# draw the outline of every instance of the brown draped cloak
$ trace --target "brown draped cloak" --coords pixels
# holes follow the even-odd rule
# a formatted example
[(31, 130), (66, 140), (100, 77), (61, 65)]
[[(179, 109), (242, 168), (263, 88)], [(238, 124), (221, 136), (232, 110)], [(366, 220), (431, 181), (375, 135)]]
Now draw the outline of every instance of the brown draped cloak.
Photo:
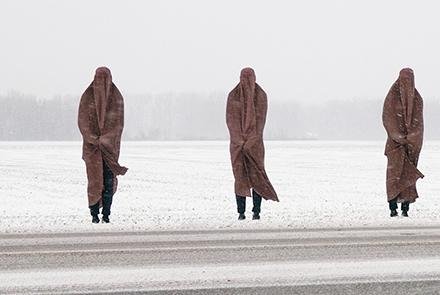
[(117, 88), (112, 82), (111, 74), (109, 68), (101, 67), (97, 69), (93, 81), (83, 94), (79, 105), (78, 124), (80, 130), (83, 138), (83, 152), (82, 157), (85, 162), (86, 166), (88, 182), (88, 194), (89, 206), (102, 202), (103, 180), (103, 160), (114, 174), (113, 185), (114, 183), (113, 192), (116, 192), (117, 186), (117, 182), (116, 175), (125, 175), (127, 168), (119, 165), (118, 160), (120, 152), (120, 144), (124, 121), (124, 108), (123, 97)]
[(388, 202), (397, 197), (399, 202), (407, 201), (414, 202), (418, 196), (416, 188), (416, 181), (424, 176), (417, 168), (417, 164), (423, 141), (423, 102), (422, 98), (415, 87), (413, 70), (407, 68), (400, 71), (399, 78), (392, 86), (385, 100), (383, 110), (383, 124), (388, 135), (385, 151), (388, 160), (386, 182)]
[(230, 135), (230, 150), (231, 160), (235, 182), (235, 194), (239, 196), (251, 196), (250, 189), (252, 188), (265, 199), (270, 200), (278, 201), (277, 195), (272, 185), (269, 180), (264, 167), (264, 156), (263, 131), (266, 119), (267, 107), (267, 98), (266, 94), (256, 82), (255, 72), (250, 68), (246, 68), (241, 71), (240, 83), (229, 93), (227, 103), (226, 120)]

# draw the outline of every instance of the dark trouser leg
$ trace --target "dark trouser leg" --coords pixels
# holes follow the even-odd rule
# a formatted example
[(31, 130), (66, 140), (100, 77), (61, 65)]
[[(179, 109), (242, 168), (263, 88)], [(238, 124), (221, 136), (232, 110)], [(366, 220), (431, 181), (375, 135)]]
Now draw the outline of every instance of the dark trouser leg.
[(98, 216), (99, 212), (99, 202), (91, 206), (89, 206), (90, 212), (92, 216)]
[(397, 201), (397, 197), (389, 201), (389, 209), (392, 210), (397, 210), (398, 208)]
[(406, 201), (402, 203), (401, 206), (401, 210), (407, 212), (409, 211), (409, 205), (410, 203)]
[(105, 161), (103, 161), (103, 168), (104, 186), (104, 190), (102, 194), (102, 198), (103, 206), (102, 214), (105, 216), (109, 216), (111, 212), (110, 211), (112, 203), (113, 193), (113, 180), (114, 176), (112, 172), (105, 163)]
[(254, 190), (252, 190), (253, 200), (253, 207), (252, 211), (256, 214), (259, 214), (261, 211), (261, 207), (262, 197)]
[(246, 197), (244, 197), (236, 195), (237, 209), (238, 213), (240, 214), (244, 214), (246, 209)]

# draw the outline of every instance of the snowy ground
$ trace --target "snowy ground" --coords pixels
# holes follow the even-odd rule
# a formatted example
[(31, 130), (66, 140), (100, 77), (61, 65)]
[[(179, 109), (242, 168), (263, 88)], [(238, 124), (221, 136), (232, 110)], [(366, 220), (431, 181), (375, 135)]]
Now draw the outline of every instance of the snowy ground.
[(251, 221), (251, 199), (248, 199), (248, 219), (242, 222), (237, 221), (232, 173), (227, 142), (125, 142), (122, 147), (120, 163), (130, 168), (128, 173), (119, 179), (119, 191), (115, 194), (110, 224), (91, 224), (87, 206), (85, 165), (81, 159), (81, 142), (49, 143), (0, 142), (0, 233), (44, 232), (176, 230), (199, 229), (252, 228), (311, 228), (426, 225), (440, 225), (440, 203), (437, 195), (440, 190), (440, 142), (425, 142), (418, 168), (427, 176), (419, 182), (418, 186), (421, 197), (410, 209), (410, 218), (390, 218), (385, 197), (385, 175), (386, 159), (383, 154), (384, 142), (306, 142), (302, 141), (276, 142), (266, 141), (266, 166), (268, 175), (279, 195), (280, 202), (262, 202), (262, 220)]

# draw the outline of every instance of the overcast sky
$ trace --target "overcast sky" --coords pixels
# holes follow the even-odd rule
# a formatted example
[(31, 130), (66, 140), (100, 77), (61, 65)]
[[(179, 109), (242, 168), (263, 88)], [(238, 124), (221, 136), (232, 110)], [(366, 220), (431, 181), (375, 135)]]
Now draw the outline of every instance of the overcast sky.
[(305, 1), (175, 0), (140, 1), (42, 0), (1, 0), (0, 5), (0, 94), (13, 90), (48, 98), (60, 94), (80, 95), (90, 82), (97, 66), (106, 65), (112, 70), (114, 81), (124, 94), (134, 93), (195, 91), (199, 92), (228, 91), (237, 83), (240, 69), (248, 65), (255, 69), (258, 81), (268, 93), (269, 99), (320, 102), (329, 99), (382, 99), (397, 76), (400, 68), (410, 65), (415, 71), (417, 88), (425, 99), (440, 99), (440, 5), (438, 1), (394, 1), (372, 0), (368, 1), (340, 0)]

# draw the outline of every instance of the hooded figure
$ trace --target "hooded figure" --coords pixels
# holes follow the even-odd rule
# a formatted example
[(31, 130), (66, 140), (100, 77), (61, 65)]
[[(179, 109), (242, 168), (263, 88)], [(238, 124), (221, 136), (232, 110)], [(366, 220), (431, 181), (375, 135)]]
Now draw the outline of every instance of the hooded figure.
[(409, 209), (409, 204), (415, 201), (418, 196), (416, 188), (416, 181), (424, 176), (417, 168), (417, 164), (423, 141), (423, 103), (422, 98), (415, 87), (414, 74), (411, 69), (405, 68), (400, 71), (399, 78), (392, 86), (384, 102), (383, 115), (383, 124), (388, 135), (385, 151), (388, 160), (386, 184), (388, 200), (390, 204), (391, 216), (397, 216), (397, 202), (402, 203), (402, 207), (403, 215), (406, 216)]
[(124, 108), (123, 97), (117, 88), (112, 82), (112, 78), (109, 68), (101, 67), (97, 69), (93, 81), (83, 94), (80, 102), (78, 118), (78, 123), (83, 139), (83, 152), (82, 157), (86, 164), (88, 183), (88, 202), (94, 222), (99, 222), (97, 216), (100, 207), (103, 207), (104, 222), (108, 222), (108, 217), (113, 195), (116, 191), (117, 187), (117, 182), (116, 175), (125, 175), (127, 168), (120, 166), (118, 162), (120, 150), (120, 145), (124, 122)]
[(235, 192), (237, 199), (238, 210), (241, 216), (240, 220), (244, 217), (245, 197), (251, 196), (251, 188), (254, 199), (254, 217), (258, 220), (260, 211), (261, 197), (267, 200), (279, 201), (277, 195), (265, 172), (264, 163), (264, 155), (263, 130), (265, 125), (267, 110), (267, 95), (263, 90), (256, 82), (256, 77), (252, 68), (246, 68), (241, 71), (240, 82), (229, 94), (227, 102), (226, 119), (230, 135), (230, 150), (231, 160), (235, 182)]

